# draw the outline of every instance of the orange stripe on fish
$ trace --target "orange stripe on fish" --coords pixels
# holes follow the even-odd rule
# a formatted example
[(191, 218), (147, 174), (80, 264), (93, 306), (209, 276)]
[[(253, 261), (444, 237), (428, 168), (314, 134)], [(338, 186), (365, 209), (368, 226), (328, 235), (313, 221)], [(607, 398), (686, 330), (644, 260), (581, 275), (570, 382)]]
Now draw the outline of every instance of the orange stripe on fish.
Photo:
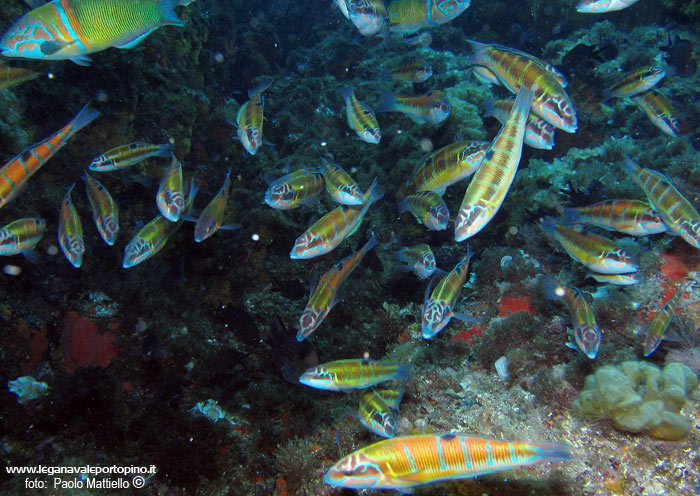
[(358, 100), (355, 96), (352, 85), (350, 84), (339, 90), (346, 104), (346, 111), (347, 121), (350, 128), (355, 131), (360, 139), (368, 143), (375, 144), (379, 143), (381, 139), (381, 134), (377, 120), (373, 111), (370, 107)]
[(605, 200), (585, 207), (565, 208), (563, 214), (563, 223), (568, 225), (573, 224), (591, 224), (609, 230), (613, 230), (634, 236), (643, 236), (665, 232), (669, 229), (661, 218), (647, 202), (635, 200)]
[(440, 195), (444, 194), (446, 188), (455, 183), (472, 176), (480, 166), (490, 145), (489, 141), (478, 141), (461, 141), (453, 143), (430, 154), (423, 160), (416, 170), (413, 178), (409, 184), (409, 190), (414, 192), (427, 191), (432, 191)]
[(686, 133), (686, 124), (679, 119), (669, 100), (652, 88), (651, 90), (630, 97), (645, 113), (654, 125), (668, 135), (673, 137), (677, 137)]

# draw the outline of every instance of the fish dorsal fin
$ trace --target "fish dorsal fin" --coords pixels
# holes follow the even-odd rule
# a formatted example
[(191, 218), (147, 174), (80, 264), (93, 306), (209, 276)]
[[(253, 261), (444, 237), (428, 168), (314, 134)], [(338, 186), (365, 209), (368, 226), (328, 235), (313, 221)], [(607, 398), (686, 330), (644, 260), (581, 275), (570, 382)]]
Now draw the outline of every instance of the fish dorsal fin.
[(35, 9), (41, 6), (46, 3), (49, 3), (45, 0), (25, 0), (25, 1), (28, 5), (30, 8)]

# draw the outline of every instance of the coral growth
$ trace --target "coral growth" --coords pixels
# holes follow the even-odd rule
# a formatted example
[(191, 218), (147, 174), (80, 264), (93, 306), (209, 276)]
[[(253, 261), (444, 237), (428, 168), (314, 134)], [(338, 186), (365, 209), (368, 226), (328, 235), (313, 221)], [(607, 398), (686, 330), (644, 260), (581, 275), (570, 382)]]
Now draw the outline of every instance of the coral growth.
[(101, 334), (97, 331), (98, 327), (94, 322), (81, 316), (77, 312), (69, 311), (64, 318), (63, 332), (61, 338), (61, 349), (67, 368), (72, 371), (81, 367), (97, 366), (105, 369), (119, 352), (113, 342), (114, 337), (112, 333), (108, 332)]

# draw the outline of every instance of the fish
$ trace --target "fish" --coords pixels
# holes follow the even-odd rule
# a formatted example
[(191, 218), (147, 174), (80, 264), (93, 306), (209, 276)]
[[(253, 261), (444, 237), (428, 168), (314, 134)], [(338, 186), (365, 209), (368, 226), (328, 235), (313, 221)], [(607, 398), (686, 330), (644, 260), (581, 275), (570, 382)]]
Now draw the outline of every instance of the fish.
[(356, 98), (352, 84), (349, 84), (339, 90), (346, 105), (346, 114), (349, 127), (356, 132), (358, 136), (361, 140), (371, 144), (378, 144), (381, 139), (381, 132), (373, 110), (368, 106)]
[(580, 13), (589, 13), (596, 14), (605, 13), (622, 10), (636, 3), (639, 0), (581, 0), (576, 7), (576, 11)]
[(552, 235), (561, 245), (571, 258), (582, 264), (593, 272), (604, 274), (624, 274), (638, 271), (639, 265), (637, 261), (622, 248), (610, 239), (592, 233), (582, 232), (564, 225), (551, 217), (547, 216), (541, 222), (540, 226), (547, 233)]
[(0, 38), (0, 52), (3, 56), (45, 60), (70, 60), (79, 65), (88, 66), (91, 61), (89, 55), (112, 47), (127, 49), (135, 47), (151, 33), (162, 26), (171, 25), (182, 27), (184, 23), (175, 13), (175, 7), (190, 4), (191, 0), (64, 0), (54, 0), (37, 7), (20, 17)]
[(570, 312), (574, 330), (569, 330), (569, 341), (566, 346), (575, 350), (579, 350), (591, 360), (595, 359), (599, 350), (602, 338), (602, 333), (595, 319), (592, 309), (578, 288), (571, 286), (562, 285), (552, 278), (543, 276), (543, 289), (546, 298), (564, 303)]
[(406, 380), (410, 379), (412, 364), (388, 365), (364, 358), (362, 359), (347, 359), (328, 362), (311, 368), (304, 372), (299, 379), (300, 383), (313, 388), (331, 391), (347, 391), (366, 388), (391, 380)]
[[(125, 248), (122, 264), (122, 268), (129, 268), (139, 264), (157, 254), (165, 245), (168, 239), (177, 231), (184, 221), (181, 217), (177, 222), (173, 222), (160, 215), (158, 215), (137, 232)], [(185, 206), (184, 213), (189, 216), (198, 189), (197, 185), (191, 180), (187, 199)]]
[(359, 420), (362, 425), (372, 432), (382, 437), (391, 438), (395, 436), (397, 432), (399, 417), (399, 406), (404, 393), (403, 389), (392, 389), (381, 388), (371, 390), (363, 395), (360, 400), (357, 413), (352, 415)]
[(13, 221), (0, 229), (0, 256), (9, 256), (21, 253), (28, 254), (39, 242), (42, 239), (46, 229), (46, 221), (41, 218), (24, 218)]
[(656, 127), (666, 134), (672, 137), (677, 137), (685, 133), (686, 129), (686, 124), (678, 118), (676, 113), (670, 101), (656, 90), (653, 89), (648, 91), (634, 95), (631, 98), (638, 107), (644, 111), (647, 116)]
[(405, 197), (398, 203), (399, 213), (410, 212), (419, 224), (423, 224), (427, 229), (437, 231), (446, 230), (450, 216), (448, 208), (446, 204), (439, 194), (432, 191), (423, 191)]
[(586, 275), (586, 278), (592, 278), (597, 281), (603, 283), (624, 286), (637, 284), (640, 282), (639, 273), (617, 274), (600, 274), (591, 272)]
[(324, 274), (312, 290), (309, 300), (299, 320), (299, 329), (297, 335), (297, 340), (302, 341), (312, 334), (320, 325), (335, 305), (339, 302), (338, 293), (341, 285), (354, 270), (369, 251), (377, 245), (377, 238), (373, 235), (359, 251), (344, 258)]
[(514, 442), (472, 435), (468, 433), (451, 432), (447, 433), (408, 435), (386, 439), (354, 451), (337, 462), (323, 475), (327, 485), (353, 489), (393, 489), (405, 493), (411, 492), (415, 487), (435, 482), (466, 479), (485, 474), (548, 462), (565, 462), (573, 459), (574, 447), (564, 444), (537, 443), (518, 441)]
[(663, 308), (655, 315), (647, 332), (644, 342), (644, 356), (648, 357), (656, 351), (664, 338), (667, 329), (672, 319), (674, 318), (677, 307), (681, 300), (682, 291), (677, 285), (671, 298), (667, 301)]
[(387, 7), (389, 18), (389, 31), (409, 34), (424, 28), (434, 27), (451, 21), (464, 12), (471, 5), (471, 0), (392, 0)]
[(83, 178), (86, 184), (86, 192), (91, 208), (93, 220), (102, 239), (110, 246), (114, 245), (119, 228), (119, 216), (117, 206), (109, 191), (97, 180), (93, 178), (85, 171)]
[(455, 240), (459, 242), (475, 235), (491, 221), (500, 208), (514, 179), (521, 158), (523, 141), (528, 118), (535, 91), (523, 85), (519, 91), (514, 106), (507, 120), (491, 143), (479, 168), (475, 173), (464, 195), (455, 223)]
[(396, 265), (395, 268), (399, 270), (408, 270), (414, 272), (419, 279), (425, 279), (433, 275), (436, 270), (436, 259), (434, 254), (428, 244), (419, 244), (419, 245), (402, 248), (394, 253), (397, 260), (407, 265)]
[(491, 141), (469, 140), (467, 141), (459, 141), (446, 146), (426, 156), (419, 165), (408, 185), (408, 189), (413, 192), (432, 191), (442, 196), (448, 186), (472, 176), (481, 165)]
[(484, 84), (488, 86), (501, 86), (502, 84), (500, 80), (497, 76), (486, 67), (477, 65), (473, 65), (471, 68), (472, 72), (477, 80)]
[(19, 66), (8, 65), (0, 62), (0, 90), (12, 87), (37, 78), (42, 75), (42, 72)]
[(182, 163), (173, 155), (170, 164), (164, 173), (161, 179), (156, 197), (156, 203), (160, 212), (163, 217), (172, 222), (177, 222), (184, 211), (186, 203), (183, 188)]
[(382, 0), (352, 0), (349, 2), (348, 17), (358, 30), (364, 36), (373, 36), (382, 33), (388, 34), (388, 26), (387, 21), (388, 13)]
[(433, 68), (428, 62), (421, 60), (397, 67), (384, 71), (383, 78), (386, 79), (400, 80), (415, 83), (422, 83), (428, 80), (433, 74)]
[[(523, 142), (524, 144), (536, 149), (550, 150), (554, 148), (554, 127), (549, 123), (530, 112), (526, 126)], [(500, 124), (505, 124), (512, 110), (515, 99), (503, 99), (501, 100), (488, 100), (485, 102), (486, 108), (485, 117), (494, 117), (502, 123)]]
[(641, 167), (634, 162), (627, 156), (621, 165), (623, 170), (642, 188), (649, 202), (653, 208), (672, 232), (678, 235), (685, 241), (700, 250), (700, 215), (694, 207), (671, 182), (667, 176), (655, 170)]
[(58, 232), (58, 243), (67, 260), (76, 268), (81, 267), (85, 248), (82, 227), (80, 218), (71, 200), (70, 195), (75, 185), (73, 183), (65, 194), (60, 208)]
[(353, 234), (360, 225), (369, 207), (384, 196), (384, 191), (375, 178), (371, 186), (364, 194), (364, 203), (360, 208), (352, 206), (339, 206), (321, 218), (296, 239), (290, 254), (290, 259), (309, 259), (322, 255), (331, 251), (336, 247), (347, 237)]
[(590, 224), (611, 231), (616, 231), (633, 236), (645, 236), (668, 231), (668, 227), (654, 210), (649, 203), (637, 200), (630, 200), (612, 199), (602, 201), (588, 206), (564, 209), (562, 223), (567, 225), (584, 224)]
[(329, 193), (334, 201), (343, 205), (362, 205), (364, 201), (363, 194), (359, 187), (349, 174), (340, 167), (321, 157), (321, 164), (318, 171), (323, 175), (328, 193)]
[(621, 98), (630, 97), (649, 90), (665, 77), (666, 73), (664, 70), (656, 66), (649, 66), (637, 70), (628, 74), (621, 80), (612, 86), (604, 90), (603, 95), (606, 100), (612, 98)]
[(222, 225), (226, 207), (228, 202), (231, 179), (230, 180), (231, 169), (229, 169), (223, 185), (215, 196), (202, 211), (196, 220), (194, 232), (194, 241), (201, 242), (213, 235), (218, 229), (233, 230), (240, 228), (241, 224), (234, 223)]
[(99, 116), (99, 112), (91, 108), (89, 101), (71, 121), (58, 131), (39, 143), (33, 144), (0, 168), (0, 209), (19, 195), (27, 181), (59, 150), (79, 131)]
[(564, 89), (566, 85), (562, 84), (563, 76), (551, 65), (533, 56), (502, 45), (481, 43), (471, 40), (467, 40), (472, 49), (472, 53), (467, 60), (472, 64), (483, 66), (490, 70), (509, 91), (516, 94), (522, 85), (533, 88), (537, 86), (532, 104), (532, 111), (537, 115), (555, 127), (569, 133), (575, 133), (578, 127), (576, 111), (570, 98)]
[(121, 170), (137, 164), (151, 157), (160, 157), (169, 158), (172, 156), (173, 144), (153, 144), (142, 142), (134, 142), (113, 148), (101, 155), (92, 159), (88, 167), (91, 171), (102, 172)]
[(352, 0), (333, 0), (334, 3), (339, 9), (344, 16), (349, 19), (349, 4), (350, 4)]
[(263, 128), (264, 118), (263, 114), (264, 106), (264, 98), (263, 93), (273, 84), (274, 80), (269, 80), (258, 85), (248, 91), (249, 100), (242, 105), (238, 111), (236, 117), (235, 122), (229, 120), (229, 123), (237, 128), (237, 136), (246, 152), (254, 156), (263, 143)]
[(440, 91), (435, 90), (418, 97), (399, 97), (388, 91), (383, 92), (377, 112), (399, 112), (405, 114), (414, 122), (420, 124), (426, 123), (434, 125), (439, 124), (449, 117), (451, 110), (451, 104), (444, 94)]
[(454, 305), (465, 283), (466, 278), (472, 253), (467, 246), (467, 255), (456, 265), (452, 271), (444, 276), (430, 293), (431, 285), (427, 286), (424, 304), (421, 312), (422, 334), (424, 339), (431, 339), (447, 326), (453, 317), (468, 322), (474, 322), (479, 320), (465, 314), (454, 312)]
[(303, 205), (307, 205), (316, 202), (321, 197), (325, 184), (323, 176), (317, 169), (303, 168), (290, 173), (287, 165), (287, 174), (271, 182), (265, 194), (264, 199), (265, 203), (273, 208), (285, 210), (298, 208)]

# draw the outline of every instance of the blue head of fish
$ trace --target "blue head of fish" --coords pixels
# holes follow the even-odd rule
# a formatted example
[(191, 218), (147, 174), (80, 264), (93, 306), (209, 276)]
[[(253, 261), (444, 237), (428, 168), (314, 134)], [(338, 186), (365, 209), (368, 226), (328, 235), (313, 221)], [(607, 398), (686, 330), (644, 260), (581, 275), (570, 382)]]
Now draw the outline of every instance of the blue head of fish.
[(449, 322), (452, 316), (452, 312), (449, 306), (445, 301), (437, 300), (431, 298), (424, 305), (422, 313), (422, 334), (425, 339), (430, 339), (440, 332)]
[(595, 359), (599, 349), (601, 341), (601, 333), (598, 325), (588, 324), (576, 326), (574, 333), (574, 339), (579, 349), (591, 359)]

